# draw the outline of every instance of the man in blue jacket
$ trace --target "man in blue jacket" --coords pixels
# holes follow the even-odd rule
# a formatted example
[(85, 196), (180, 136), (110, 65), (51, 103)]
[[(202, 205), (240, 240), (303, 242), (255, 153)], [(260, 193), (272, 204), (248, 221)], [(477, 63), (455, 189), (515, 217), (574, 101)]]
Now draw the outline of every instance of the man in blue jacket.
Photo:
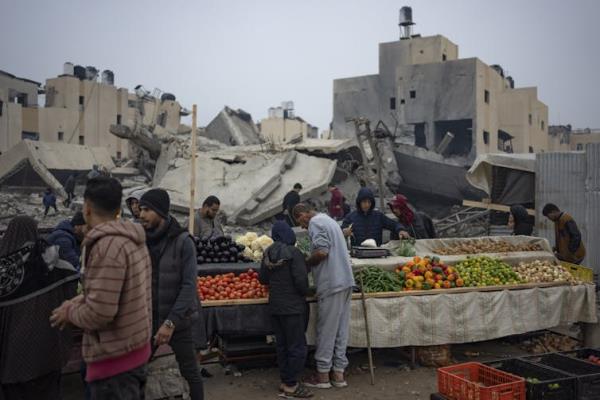
[(47, 216), (48, 212), (51, 207), (54, 208), (55, 213), (57, 213), (56, 199), (56, 195), (53, 192), (51, 188), (47, 188), (43, 196), (43, 206), (45, 207), (44, 216), (44, 217)]
[(375, 210), (375, 199), (371, 190), (363, 186), (359, 192), (356, 199), (356, 209), (346, 216), (342, 224), (342, 228), (346, 236), (351, 236), (352, 246), (360, 246), (366, 239), (373, 239), (379, 247), (382, 243), (383, 229), (387, 229), (393, 233), (403, 237), (409, 237), (405, 227), (389, 218), (379, 210)]
[(59, 258), (68, 262), (79, 271), (80, 267), (80, 257), (81, 253), (80, 248), (81, 243), (85, 235), (86, 227), (85, 221), (81, 212), (77, 212), (69, 222), (69, 220), (65, 220), (59, 223), (53, 231), (45, 238), (49, 245), (55, 245), (59, 246)]

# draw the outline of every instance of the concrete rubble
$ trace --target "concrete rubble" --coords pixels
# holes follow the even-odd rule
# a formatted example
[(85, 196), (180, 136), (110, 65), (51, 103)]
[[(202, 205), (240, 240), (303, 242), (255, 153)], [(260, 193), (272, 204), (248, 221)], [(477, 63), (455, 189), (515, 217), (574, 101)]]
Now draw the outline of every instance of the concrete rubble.
[(106, 148), (101, 148), (59, 143), (53, 143), (23, 140), (9, 151), (0, 156), (0, 185), (7, 187), (51, 187), (59, 196), (66, 197), (63, 187), (64, 183), (71, 174), (78, 175), (89, 172), (95, 166), (108, 171), (116, 168)]

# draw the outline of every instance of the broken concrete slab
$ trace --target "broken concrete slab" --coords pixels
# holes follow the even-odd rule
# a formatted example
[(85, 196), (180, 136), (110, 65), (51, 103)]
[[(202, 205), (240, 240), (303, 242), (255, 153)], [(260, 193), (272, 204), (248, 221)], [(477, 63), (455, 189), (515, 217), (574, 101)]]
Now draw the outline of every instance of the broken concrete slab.
[(259, 134), (258, 129), (250, 114), (240, 109), (234, 110), (226, 106), (209, 124), (204, 131), (201, 131), (201, 135), (211, 139), (219, 141), (227, 145), (239, 146), (259, 144), (262, 143)]
[[(221, 209), (229, 219), (245, 225), (253, 225), (280, 213), (283, 196), (299, 181), (305, 188), (302, 193), (303, 198), (320, 194), (325, 191), (335, 172), (337, 161), (314, 157), (291, 151), (285, 152), (271, 152), (253, 151), (251, 147), (231, 147), (222, 151), (198, 152), (196, 162), (196, 189), (195, 208), (200, 207), (204, 199), (209, 195), (215, 195), (221, 199)], [(172, 166), (161, 179), (155, 181), (154, 186), (163, 188), (170, 193), (172, 209), (182, 212), (187, 212), (189, 205), (190, 159), (179, 158), (172, 162)]]
[(116, 168), (107, 149), (103, 148), (61, 143), (55, 143), (24, 140), (0, 156), (0, 185), (19, 187), (27, 186), (32, 187), (52, 187), (59, 196), (67, 197), (62, 185), (71, 174), (78, 174), (88, 172), (95, 165), (111, 170)]

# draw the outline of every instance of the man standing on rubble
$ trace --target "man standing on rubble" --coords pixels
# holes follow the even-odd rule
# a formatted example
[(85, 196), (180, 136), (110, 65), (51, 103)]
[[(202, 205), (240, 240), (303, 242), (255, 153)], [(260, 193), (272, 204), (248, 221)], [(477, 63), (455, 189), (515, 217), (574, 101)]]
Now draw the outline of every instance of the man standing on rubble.
[(576, 264), (580, 264), (584, 259), (586, 254), (586, 250), (583, 243), (581, 234), (574, 220), (569, 214), (560, 211), (558, 207), (552, 203), (548, 203), (544, 207), (542, 212), (544, 216), (554, 222), (555, 228), (555, 244), (554, 251), (558, 259), (564, 261)]
[(311, 268), (317, 291), (318, 306), (316, 349), (315, 356), (317, 373), (305, 380), (304, 384), (309, 387), (327, 389), (333, 386), (340, 388), (348, 386), (343, 375), (348, 363), (346, 351), (349, 332), (350, 306), (352, 288), (355, 284), (351, 268), (350, 260), (344, 236), (337, 222), (325, 214), (316, 212), (307, 205), (300, 203), (293, 209), (293, 216), (304, 229), (308, 229), (311, 245), (311, 254), (306, 261), (307, 267)]
[(296, 183), (293, 187), (293, 189), (284, 196), (282, 207), (283, 210), (284, 220), (292, 227), (296, 225), (296, 222), (293, 217), (293, 210), (296, 205), (300, 203), (300, 197), (299, 193), (303, 188), (300, 183)]
[(140, 220), (147, 234), (147, 244), (152, 261), (152, 276), (153, 348), (154, 352), (159, 346), (168, 344), (174, 352), (181, 374), (189, 384), (191, 400), (203, 400), (203, 385), (197, 361), (192, 331), (192, 324), (199, 315), (199, 301), (196, 290), (196, 280), (197, 276), (195, 244), (187, 231), (180, 226), (176, 219), (169, 215), (170, 201), (168, 193), (161, 189), (151, 189), (140, 198)]
[(211, 195), (205, 199), (201, 208), (194, 214), (194, 236), (204, 240), (223, 236), (224, 234), (223, 228), (217, 218), (220, 208), (220, 200), (215, 196)]
[(69, 206), (74, 198), (75, 197), (74, 193), (76, 181), (75, 183), (75, 177), (72, 173), (66, 181), (64, 185), (64, 189), (67, 194), (68, 197), (65, 201), (65, 207), (69, 207)]
[(56, 196), (53, 192), (52, 188), (47, 188), (43, 196), (43, 206), (45, 207), (44, 216), (45, 217), (46, 217), (50, 208), (54, 209), (55, 213), (59, 213), (58, 212), (56, 205)]

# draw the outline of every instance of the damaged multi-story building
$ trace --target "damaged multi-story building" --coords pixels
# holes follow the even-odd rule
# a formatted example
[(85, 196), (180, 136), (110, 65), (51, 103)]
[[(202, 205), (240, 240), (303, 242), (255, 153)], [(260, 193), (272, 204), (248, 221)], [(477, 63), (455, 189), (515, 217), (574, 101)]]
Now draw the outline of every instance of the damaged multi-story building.
[[(156, 126), (156, 133), (177, 132), (180, 124), (180, 115), (186, 114), (173, 95), (159, 92), (151, 93), (138, 86), (135, 93), (131, 93), (125, 88), (120, 88), (114, 85), (114, 73), (108, 69), (101, 72), (93, 66), (85, 67), (68, 62), (63, 65), (63, 73), (55, 78), (47, 79), (45, 85), (0, 71), (0, 152), (5, 152), (24, 139), (46, 142), (82, 145), (106, 148), (111, 156), (116, 159), (129, 158), (130, 149), (129, 142), (110, 133), (110, 125), (115, 124), (131, 124), (135, 119), (135, 113), (141, 110), (144, 123)], [(45, 95), (45, 105), (38, 104), (38, 94)]]
[(404, 186), (430, 193), (436, 193), (453, 198), (465, 198), (473, 195), (464, 177), (465, 171), (480, 153), (533, 153), (548, 150), (548, 107), (538, 99), (536, 87), (515, 88), (514, 78), (506, 75), (500, 65), (488, 65), (477, 58), (459, 58), (459, 46), (442, 35), (423, 37), (411, 34), (412, 10), (404, 6), (400, 12), (400, 25), (402, 32), (400, 40), (379, 44), (379, 70), (377, 74), (335, 80), (333, 98), (333, 133), (336, 138), (355, 137), (355, 127), (347, 121), (361, 116), (373, 122), (383, 121), (393, 133), (395, 145), (394, 149)]

